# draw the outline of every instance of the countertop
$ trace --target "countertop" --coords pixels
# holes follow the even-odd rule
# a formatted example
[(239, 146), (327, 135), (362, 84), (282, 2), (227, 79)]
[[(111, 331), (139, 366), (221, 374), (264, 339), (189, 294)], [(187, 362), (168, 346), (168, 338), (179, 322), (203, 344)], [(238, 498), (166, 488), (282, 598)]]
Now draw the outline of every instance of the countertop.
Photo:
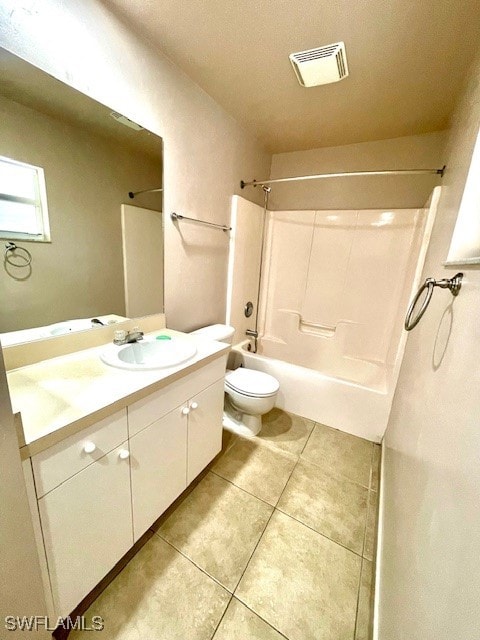
[[(18, 429), (21, 455), (24, 460), (88, 426), (137, 401), (200, 368), (209, 362), (228, 353), (230, 345), (162, 328), (161, 333), (193, 341), (197, 347), (197, 353), (192, 360), (175, 367), (146, 371), (120, 369), (104, 364), (100, 359), (100, 355), (108, 345), (91, 348), (43, 361), (8, 372), (7, 376), (13, 410), (22, 414)], [(158, 330), (145, 337), (158, 335)]]

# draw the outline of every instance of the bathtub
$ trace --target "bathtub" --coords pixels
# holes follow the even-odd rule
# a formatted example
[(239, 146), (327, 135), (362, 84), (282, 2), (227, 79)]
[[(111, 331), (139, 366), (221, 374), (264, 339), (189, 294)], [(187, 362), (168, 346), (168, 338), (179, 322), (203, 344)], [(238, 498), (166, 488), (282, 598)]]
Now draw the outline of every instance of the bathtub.
[(278, 379), (280, 386), (276, 406), (287, 411), (375, 442), (380, 442), (387, 425), (393, 395), (386, 384), (378, 384), (377, 379), (373, 386), (364, 385), (337, 377), (329, 376), (311, 369), (249, 351), (250, 340), (246, 340), (232, 347), (229, 362), (229, 368), (244, 367), (268, 373)]

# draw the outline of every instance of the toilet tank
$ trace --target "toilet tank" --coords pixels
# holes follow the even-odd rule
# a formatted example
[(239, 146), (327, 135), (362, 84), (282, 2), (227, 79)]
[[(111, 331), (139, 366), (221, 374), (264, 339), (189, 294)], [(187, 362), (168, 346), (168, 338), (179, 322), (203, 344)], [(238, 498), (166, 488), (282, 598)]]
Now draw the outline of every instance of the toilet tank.
[(232, 343), (233, 337), (235, 332), (235, 328), (231, 326), (222, 324), (214, 324), (196, 330), (190, 333), (193, 335), (203, 336), (204, 338), (230, 344)]

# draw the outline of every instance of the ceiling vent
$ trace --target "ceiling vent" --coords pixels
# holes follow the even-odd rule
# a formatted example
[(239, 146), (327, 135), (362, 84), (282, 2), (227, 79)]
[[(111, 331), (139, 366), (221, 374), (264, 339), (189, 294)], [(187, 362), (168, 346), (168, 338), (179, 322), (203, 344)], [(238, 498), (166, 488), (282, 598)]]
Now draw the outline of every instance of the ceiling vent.
[(309, 87), (331, 83), (339, 81), (349, 75), (344, 42), (340, 42), (329, 45), (296, 53), (290, 54), (289, 58), (292, 64), (300, 84), (305, 87)]

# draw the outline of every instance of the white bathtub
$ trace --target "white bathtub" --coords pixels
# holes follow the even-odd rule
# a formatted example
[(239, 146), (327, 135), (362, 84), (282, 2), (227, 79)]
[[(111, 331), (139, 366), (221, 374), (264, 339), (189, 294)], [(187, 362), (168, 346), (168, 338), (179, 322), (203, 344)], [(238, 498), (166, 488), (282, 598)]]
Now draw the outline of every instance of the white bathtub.
[(241, 365), (253, 369), (271, 374), (279, 381), (280, 385), (276, 406), (290, 412), (375, 442), (380, 442), (387, 424), (392, 400), (392, 393), (329, 376), (307, 368), (291, 364), (284, 361), (248, 352), (248, 340), (233, 346), (228, 366), (235, 368)]

